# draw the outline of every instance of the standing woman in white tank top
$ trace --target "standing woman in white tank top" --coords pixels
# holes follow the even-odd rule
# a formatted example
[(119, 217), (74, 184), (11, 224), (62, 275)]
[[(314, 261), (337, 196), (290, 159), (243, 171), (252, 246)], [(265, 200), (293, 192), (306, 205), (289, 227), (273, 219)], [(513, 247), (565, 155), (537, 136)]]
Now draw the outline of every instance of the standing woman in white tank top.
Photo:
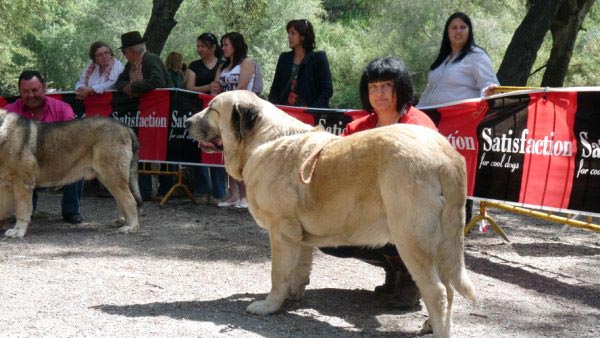
[[(247, 56), (247, 52), (248, 48), (242, 35), (237, 32), (228, 32), (221, 38), (221, 42), (224, 58), (227, 60), (221, 65), (216, 74), (215, 80), (211, 85), (211, 94), (216, 95), (222, 92), (243, 89), (252, 90), (253, 88), (256, 70), (255, 62)], [(226, 207), (247, 208), (246, 192), (245, 185), (242, 181), (238, 181), (229, 176), (228, 198), (217, 205), (220, 207)]]

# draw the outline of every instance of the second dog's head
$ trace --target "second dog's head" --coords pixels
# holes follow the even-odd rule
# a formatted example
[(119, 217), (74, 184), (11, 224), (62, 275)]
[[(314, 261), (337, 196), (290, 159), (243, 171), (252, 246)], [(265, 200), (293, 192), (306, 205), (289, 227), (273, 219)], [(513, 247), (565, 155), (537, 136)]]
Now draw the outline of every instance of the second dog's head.
[(228, 172), (237, 179), (241, 178), (242, 155), (246, 144), (245, 139), (252, 133), (259, 118), (262, 105), (261, 99), (252, 92), (238, 90), (223, 93), (215, 97), (209, 104), (207, 108), (187, 119), (185, 125), (191, 136), (198, 141), (201, 149), (206, 152), (223, 151)]

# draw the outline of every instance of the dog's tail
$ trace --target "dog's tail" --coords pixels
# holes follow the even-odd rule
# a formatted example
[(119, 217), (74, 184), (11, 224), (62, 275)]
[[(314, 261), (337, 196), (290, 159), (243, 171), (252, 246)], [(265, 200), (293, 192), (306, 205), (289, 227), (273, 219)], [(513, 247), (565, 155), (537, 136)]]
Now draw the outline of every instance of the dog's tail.
[(455, 153), (446, 155), (452, 158), (441, 168), (440, 179), (442, 194), (445, 198), (445, 204), (442, 210), (441, 221), (443, 238), (438, 251), (438, 261), (440, 265), (440, 272), (444, 275), (445, 279), (449, 280), (457, 291), (464, 297), (476, 303), (475, 289), (466, 271), (464, 260), (464, 235), (463, 231), (465, 223), (466, 179), (466, 167), (464, 159), (460, 154)]
[(130, 165), (129, 170), (129, 186), (135, 200), (137, 204), (138, 209), (141, 209), (143, 202), (139, 189), (138, 174), (139, 151), (140, 147), (138, 139), (134, 131), (130, 128), (128, 128), (132, 144), (132, 156)]

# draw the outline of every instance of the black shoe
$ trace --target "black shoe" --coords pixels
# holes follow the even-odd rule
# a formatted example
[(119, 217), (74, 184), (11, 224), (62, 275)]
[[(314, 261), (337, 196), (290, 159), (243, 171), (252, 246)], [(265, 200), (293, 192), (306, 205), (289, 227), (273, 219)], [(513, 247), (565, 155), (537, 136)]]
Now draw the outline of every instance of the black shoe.
[(160, 197), (156, 196), (142, 196), (142, 201), (146, 202), (155, 201), (161, 201), (162, 199)]
[(399, 278), (397, 275), (398, 275), (397, 271), (391, 268), (385, 268), (385, 280), (384, 284), (375, 287), (374, 292), (377, 294), (390, 294), (394, 292), (397, 286), (397, 282)]
[(411, 280), (404, 280), (397, 286), (393, 293), (386, 295), (382, 305), (385, 308), (391, 309), (406, 310), (415, 310), (420, 309), (420, 302), (421, 296), (418, 288), (415, 283)]
[(63, 220), (71, 224), (78, 224), (82, 223), (83, 219), (81, 215), (79, 214), (63, 214)]

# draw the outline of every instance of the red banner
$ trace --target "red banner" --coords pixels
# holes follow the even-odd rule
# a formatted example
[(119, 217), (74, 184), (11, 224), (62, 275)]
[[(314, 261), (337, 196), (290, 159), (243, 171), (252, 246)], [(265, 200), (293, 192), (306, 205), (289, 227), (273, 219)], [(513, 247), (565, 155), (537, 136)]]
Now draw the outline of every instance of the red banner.
[[(467, 100), (444, 106), (421, 109), (436, 123), (439, 130), (466, 159), (468, 180), (468, 195), (476, 198), (500, 201), (533, 207), (600, 215), (600, 88), (574, 89), (566, 88), (542, 91), (523, 91), (516, 93), (499, 95), (482, 100)], [(186, 133), (185, 120), (205, 107), (212, 97), (208, 95), (182, 90), (161, 90), (148, 93), (137, 100), (131, 100), (122, 93), (113, 92), (92, 96), (83, 102), (75, 99), (73, 93), (60, 93), (51, 95), (71, 104), (79, 117), (98, 115), (113, 117), (136, 131), (141, 143), (140, 160), (146, 161), (196, 165), (222, 165), (223, 154), (205, 154), (200, 152), (196, 142)], [(282, 110), (308, 124), (320, 125), (331, 133), (340, 134), (348, 122), (367, 113), (360, 110), (315, 109), (280, 106)], [(0, 98), (0, 106), (13, 102), (14, 98)]]

